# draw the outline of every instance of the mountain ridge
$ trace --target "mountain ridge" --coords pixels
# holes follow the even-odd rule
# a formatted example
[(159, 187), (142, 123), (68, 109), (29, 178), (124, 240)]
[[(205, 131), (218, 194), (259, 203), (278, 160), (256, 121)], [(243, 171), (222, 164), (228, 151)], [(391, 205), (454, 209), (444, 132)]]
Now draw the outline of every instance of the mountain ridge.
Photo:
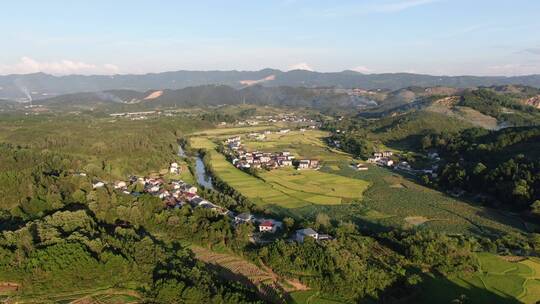
[(303, 70), (284, 71), (269, 68), (256, 71), (190, 71), (186, 70), (141, 74), (93, 75), (72, 75), (56, 76), (40, 72), (31, 74), (15, 74), (0, 76), (0, 99), (8, 99), (22, 101), (27, 101), (31, 99), (42, 99), (65, 94), (81, 92), (91, 92), (123, 89), (143, 92), (151, 90), (176, 90), (188, 87), (207, 85), (226, 85), (235, 88), (244, 88), (253, 85), (262, 85), (269, 87), (289, 86), (294, 87), (327, 87), (348, 88), (381, 89), (395, 90), (412, 86), (425, 87), (444, 86), (458, 88), (468, 88), (482, 86), (507, 85), (511, 84), (524, 85), (540, 88), (540, 75), (536, 74), (521, 76), (437, 76), (424, 74), (398, 73), (365, 74), (349, 70), (338, 72), (319, 72)]

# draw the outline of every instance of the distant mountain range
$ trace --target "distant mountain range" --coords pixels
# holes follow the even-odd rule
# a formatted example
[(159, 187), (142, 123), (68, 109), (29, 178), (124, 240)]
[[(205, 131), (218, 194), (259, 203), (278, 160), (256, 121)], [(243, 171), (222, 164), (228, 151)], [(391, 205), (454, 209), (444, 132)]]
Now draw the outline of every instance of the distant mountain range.
[(224, 85), (205, 85), (203, 86), (191, 87), (175, 90), (151, 90), (144, 92), (132, 90), (112, 90), (93, 92), (72, 93), (33, 101), (34, 104), (39, 104), (51, 107), (65, 107), (93, 108), (101, 106), (131, 108), (162, 108), (169, 107), (202, 106), (231, 105), (244, 103), (249, 104), (320, 108), (339, 107), (366, 107), (378, 104), (367, 96), (352, 95), (349, 90), (326, 88), (285, 87), (265, 87), (261, 85), (255, 85), (239, 89)]
[(329, 73), (314, 72), (303, 70), (283, 71), (272, 69), (265, 69), (258, 71), (181, 71), (136, 75), (122, 75), (106, 76), (102, 75), (88, 76), (77, 75), (55, 76), (42, 73), (0, 76), (0, 99), (7, 99), (16, 100), (43, 99), (65, 94), (81, 92), (92, 92), (112, 90), (130, 90), (142, 92), (150, 90), (177, 90), (189, 87), (209, 85), (224, 85), (237, 89), (257, 85), (268, 87), (286, 86), (291, 87), (325, 87), (379, 89), (395, 90), (412, 86), (423, 87), (434, 87), (439, 86), (459, 88), (466, 88), (482, 86), (517, 84), (535, 87), (540, 87), (540, 75), (506, 77), (500, 76), (491, 77), (475, 76), (438, 76), (404, 73), (364, 74), (352, 71)]

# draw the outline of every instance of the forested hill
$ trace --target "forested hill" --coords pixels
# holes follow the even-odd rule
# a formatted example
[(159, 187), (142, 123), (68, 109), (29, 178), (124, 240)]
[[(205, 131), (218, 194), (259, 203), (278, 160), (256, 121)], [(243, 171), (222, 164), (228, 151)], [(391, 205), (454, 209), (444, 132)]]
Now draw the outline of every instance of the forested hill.
[(206, 85), (195, 87), (189, 87), (177, 90), (150, 90), (143, 93), (130, 90), (115, 90), (100, 92), (90, 92), (70, 94), (34, 101), (34, 104), (40, 104), (50, 106), (70, 106), (89, 107), (100, 106), (123, 107), (127, 105), (134, 109), (139, 108), (181, 107), (200, 106), (247, 104), (272, 105), (284, 106), (326, 108), (333, 107), (363, 107), (377, 104), (365, 96), (355, 96), (330, 88), (277, 87), (264, 87), (259, 85), (240, 89), (222, 85)]
[(268, 86), (317, 87), (333, 86), (343, 88), (386, 89), (395, 90), (411, 86), (429, 87), (436, 86), (443, 86), (464, 88), (469, 87), (515, 84), (527, 85), (540, 88), (540, 75), (505, 77), (501, 76), (493, 77), (471, 76), (439, 76), (405, 73), (365, 74), (352, 71), (325, 73), (302, 70), (283, 71), (272, 69), (264, 69), (259, 71), (179, 71), (137, 75), (118, 75), (110, 76), (102, 75), (84, 76), (80, 75), (54, 76), (42, 73), (0, 76), (0, 98), (11, 99), (31, 98), (39, 99), (57, 95), (79, 92), (89, 92), (120, 89), (127, 89), (139, 91), (146, 91), (152, 89), (180, 89), (191, 86), (210, 85), (226, 85), (239, 88), (257, 84)]

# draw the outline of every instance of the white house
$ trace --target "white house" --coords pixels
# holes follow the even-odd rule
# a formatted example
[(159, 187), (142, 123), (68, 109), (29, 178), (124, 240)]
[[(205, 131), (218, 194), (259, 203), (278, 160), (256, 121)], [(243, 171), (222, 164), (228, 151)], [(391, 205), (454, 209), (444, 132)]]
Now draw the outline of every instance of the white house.
[(127, 183), (123, 181), (117, 181), (114, 186), (115, 189), (119, 189), (127, 187)]
[(170, 173), (174, 174), (178, 174), (180, 170), (179, 167), (178, 163), (174, 162), (170, 164), (170, 170), (169, 168)]
[(300, 160), (298, 167), (298, 169), (308, 169), (310, 166), (310, 160)]
[(386, 166), (388, 167), (393, 165), (394, 164), (393, 160), (390, 159), (385, 157), (386, 158), (381, 158), (377, 160), (377, 164), (381, 165), (382, 166)]
[(184, 191), (189, 193), (196, 194), (198, 189), (197, 188), (197, 187), (187, 184), (186, 184), (182, 187)]
[(267, 219), (269, 220), (263, 220), (259, 225), (259, 231), (262, 232), (266, 232), (275, 233), (277, 229), (281, 228), (282, 227), (282, 223), (278, 221), (276, 221), (272, 219)]
[(95, 189), (100, 188), (105, 186), (105, 183), (103, 182), (99, 181), (93, 184), (93, 189)]
[(235, 222), (238, 223), (247, 223), (252, 222), (255, 218), (254, 216), (249, 213), (242, 213), (235, 216)]
[(304, 228), (306, 229), (301, 229), (296, 231), (295, 236), (295, 240), (300, 243), (301, 243), (304, 241), (305, 237), (311, 237), (315, 239), (316, 241), (318, 238), (318, 232), (317, 232), (311, 228)]
[(356, 169), (359, 171), (367, 171), (368, 169), (368, 168), (365, 164), (359, 163), (356, 165)]
[(280, 160), (279, 162), (281, 166), (292, 166), (292, 160)]

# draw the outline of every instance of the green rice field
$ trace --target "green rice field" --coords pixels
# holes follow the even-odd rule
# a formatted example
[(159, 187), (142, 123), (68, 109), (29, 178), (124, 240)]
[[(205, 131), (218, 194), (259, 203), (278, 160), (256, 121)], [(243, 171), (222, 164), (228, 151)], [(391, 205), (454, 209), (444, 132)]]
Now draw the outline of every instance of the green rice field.
[(292, 169), (281, 169), (262, 172), (260, 178), (255, 177), (236, 168), (221, 154), (215, 151), (215, 144), (207, 137), (191, 137), (191, 144), (192, 148), (203, 148), (209, 151), (212, 162), (212, 167), (216, 174), (231, 186), (254, 202), (263, 205), (275, 205), (287, 208), (296, 208), (315, 204), (334, 205), (361, 199), (364, 192), (370, 184), (364, 181), (322, 172), (310, 170), (299, 171)]
[(431, 277), (433, 279), (426, 281), (426, 285), (424, 290), (429, 290), (422, 299), (419, 299), (419, 303), (448, 303), (462, 294), (469, 300), (465, 303), (536, 303), (540, 295), (540, 259), (536, 258), (528, 258), (524, 260), (516, 262), (507, 261), (502, 257), (493, 254), (485, 253), (481, 253), (477, 255), (480, 271), (473, 274), (463, 274), (447, 279)]

